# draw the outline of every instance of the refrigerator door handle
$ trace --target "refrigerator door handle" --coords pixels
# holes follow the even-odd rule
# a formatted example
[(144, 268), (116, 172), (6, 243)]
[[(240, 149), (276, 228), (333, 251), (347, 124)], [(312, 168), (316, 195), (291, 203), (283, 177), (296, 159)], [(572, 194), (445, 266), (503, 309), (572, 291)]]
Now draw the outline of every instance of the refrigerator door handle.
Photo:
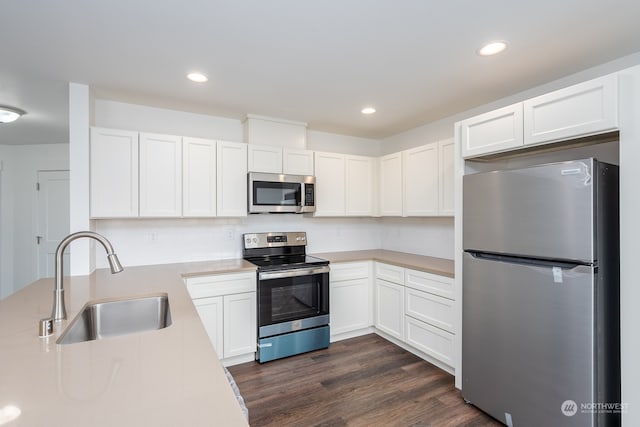
[(514, 255), (507, 255), (481, 251), (473, 250), (466, 250), (464, 251), (476, 259), (480, 259), (493, 261), (536, 266), (545, 267), (556, 267), (570, 270), (580, 266), (591, 266), (594, 264), (579, 261), (559, 260), (539, 258), (525, 257)]

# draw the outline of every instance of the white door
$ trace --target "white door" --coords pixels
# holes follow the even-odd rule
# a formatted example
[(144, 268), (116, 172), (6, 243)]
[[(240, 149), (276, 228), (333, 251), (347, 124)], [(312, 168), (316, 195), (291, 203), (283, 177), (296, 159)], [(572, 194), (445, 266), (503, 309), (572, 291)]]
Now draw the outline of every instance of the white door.
[(226, 295), (223, 297), (224, 301), (224, 319), (223, 323), (224, 341), (224, 358), (232, 357), (252, 353), (256, 351), (257, 299), (256, 291), (231, 295)]
[(395, 153), (379, 158), (379, 208), (381, 216), (402, 216), (403, 212), (402, 175), (402, 157), (401, 153)]
[(345, 156), (345, 214), (348, 216), (373, 216), (373, 181), (374, 161), (371, 157), (355, 156)]
[(218, 141), (217, 148), (217, 166), (216, 170), (217, 174), (217, 215), (224, 217), (238, 217), (247, 216), (247, 144), (241, 143)]
[[(37, 202), (37, 212), (38, 220), (36, 241), (37, 245), (37, 260), (38, 278), (54, 277), (55, 261), (55, 251), (61, 240), (69, 234), (70, 220), (69, 171), (38, 171)], [(69, 252), (64, 255), (63, 270), (69, 273)]]
[(316, 207), (315, 216), (345, 216), (345, 156), (341, 154), (321, 152), (315, 152), (314, 156), (316, 180)]
[(212, 217), (216, 216), (216, 156), (217, 145), (215, 141), (193, 138), (183, 137), (183, 178), (182, 182), (183, 186), (183, 216), (188, 217)]
[(282, 148), (263, 145), (251, 144), (247, 145), (248, 152), (247, 156), (248, 166), (248, 171), (251, 172), (272, 173), (281, 174), (283, 169), (282, 154)]
[(179, 217), (182, 213), (182, 140), (180, 136), (141, 133), (139, 143), (139, 177), (140, 217)]
[(404, 151), (402, 160), (403, 170), (404, 188), (403, 207), (404, 216), (435, 216), (438, 212), (438, 147), (437, 143), (433, 143)]

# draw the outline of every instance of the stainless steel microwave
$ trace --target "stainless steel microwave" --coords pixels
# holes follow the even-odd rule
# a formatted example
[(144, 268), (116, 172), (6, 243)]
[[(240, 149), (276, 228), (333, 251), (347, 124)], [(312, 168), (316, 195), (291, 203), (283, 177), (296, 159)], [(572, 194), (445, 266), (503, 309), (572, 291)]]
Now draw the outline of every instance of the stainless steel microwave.
[(252, 214), (259, 213), (306, 213), (315, 211), (315, 177), (311, 176), (258, 173), (248, 173), (248, 212)]

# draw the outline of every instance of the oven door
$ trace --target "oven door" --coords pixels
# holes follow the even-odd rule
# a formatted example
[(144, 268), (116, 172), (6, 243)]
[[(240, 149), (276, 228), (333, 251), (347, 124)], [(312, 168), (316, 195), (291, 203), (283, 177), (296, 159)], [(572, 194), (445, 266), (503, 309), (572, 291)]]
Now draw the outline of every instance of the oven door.
[(329, 324), (329, 266), (320, 266), (307, 268), (258, 272), (258, 311), (259, 337), (262, 338)]

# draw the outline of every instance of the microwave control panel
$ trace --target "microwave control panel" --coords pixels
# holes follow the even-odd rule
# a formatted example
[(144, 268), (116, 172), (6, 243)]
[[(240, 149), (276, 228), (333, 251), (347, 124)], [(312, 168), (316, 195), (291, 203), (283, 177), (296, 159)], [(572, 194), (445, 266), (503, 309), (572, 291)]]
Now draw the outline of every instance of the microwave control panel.
[(313, 184), (308, 183), (304, 185), (305, 196), (304, 194), (304, 205), (307, 206), (314, 206), (315, 204), (315, 193), (314, 189), (315, 185)]

